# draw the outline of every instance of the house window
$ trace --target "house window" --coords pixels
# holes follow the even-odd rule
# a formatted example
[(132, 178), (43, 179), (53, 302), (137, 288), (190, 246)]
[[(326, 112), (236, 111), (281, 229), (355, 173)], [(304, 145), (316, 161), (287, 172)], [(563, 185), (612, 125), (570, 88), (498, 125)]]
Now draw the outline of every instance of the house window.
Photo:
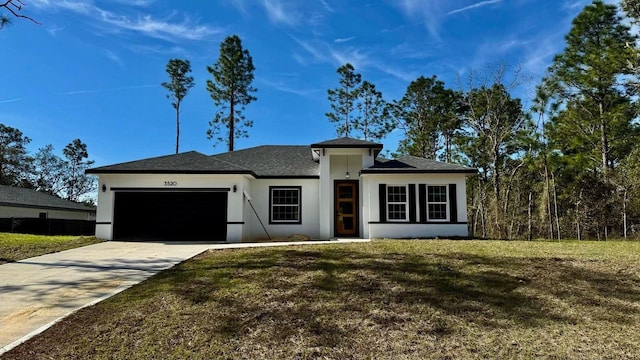
[(406, 221), (407, 219), (407, 206), (408, 208), (407, 199), (408, 201), (407, 192), (407, 186), (388, 185), (387, 188), (387, 219), (391, 221), (395, 220)]
[(48, 215), (47, 212), (40, 212), (39, 214), (39, 218), (42, 219), (47, 219)]
[(301, 224), (301, 187), (270, 187), (270, 223), (286, 223)]
[(428, 220), (447, 220), (447, 186), (428, 186), (427, 194), (428, 212)]

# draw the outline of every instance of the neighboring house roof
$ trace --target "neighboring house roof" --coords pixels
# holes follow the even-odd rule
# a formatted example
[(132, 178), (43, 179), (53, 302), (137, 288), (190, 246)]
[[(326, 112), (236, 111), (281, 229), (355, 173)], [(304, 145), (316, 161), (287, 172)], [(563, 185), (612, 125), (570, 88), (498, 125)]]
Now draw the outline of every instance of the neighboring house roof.
[(122, 163), (107, 166), (99, 167), (87, 170), (87, 174), (116, 173), (183, 173), (206, 174), (219, 174), (230, 173), (234, 174), (243, 173), (252, 173), (249, 169), (217, 159), (211, 157), (195, 151), (188, 152)]
[[(307, 146), (266, 145), (209, 156), (194, 151), (100, 167), (87, 170), (88, 174), (119, 173), (160, 174), (165, 173), (200, 174), (250, 174), (257, 178), (319, 178), (319, 163), (313, 159), (312, 149), (329, 148), (366, 148), (373, 149), (376, 156), (382, 148), (382, 144), (362, 140), (347, 138), (339, 138), (318, 143)], [(363, 174), (400, 173), (477, 173), (476, 169), (458, 165), (439, 162), (411, 156), (408, 156), (393, 160), (378, 158), (373, 167), (361, 170)]]
[(30, 189), (0, 185), (0, 206), (38, 208), (73, 211), (96, 212), (95, 208), (91, 207), (71, 201), (62, 199), (52, 195)]
[(473, 174), (478, 173), (476, 169), (460, 165), (436, 161), (413, 156), (405, 156), (400, 158), (391, 160), (387, 159), (377, 159), (374, 166), (361, 170), (361, 174), (381, 174), (414, 173), (464, 173)]
[(315, 178), (319, 177), (319, 164), (312, 159), (312, 154), (308, 146), (280, 146), (266, 145), (214, 155), (211, 158), (235, 164), (244, 168), (250, 169), (256, 177), (298, 177), (311, 177)]

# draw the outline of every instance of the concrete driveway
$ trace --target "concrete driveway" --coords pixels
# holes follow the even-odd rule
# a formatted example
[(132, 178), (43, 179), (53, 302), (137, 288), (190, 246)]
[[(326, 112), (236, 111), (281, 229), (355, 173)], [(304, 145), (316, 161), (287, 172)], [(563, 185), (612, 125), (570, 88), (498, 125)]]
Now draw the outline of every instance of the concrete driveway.
[(27, 259), (17, 262), (0, 265), (0, 355), (31, 337), (45, 330), (58, 320), (85, 306), (89, 306), (116, 294), (162, 270), (169, 268), (208, 249), (216, 249), (250, 247), (321, 244), (341, 242), (356, 242), (369, 241), (353, 239), (333, 241), (308, 241), (296, 243), (224, 244), (123, 242), (111, 241)]

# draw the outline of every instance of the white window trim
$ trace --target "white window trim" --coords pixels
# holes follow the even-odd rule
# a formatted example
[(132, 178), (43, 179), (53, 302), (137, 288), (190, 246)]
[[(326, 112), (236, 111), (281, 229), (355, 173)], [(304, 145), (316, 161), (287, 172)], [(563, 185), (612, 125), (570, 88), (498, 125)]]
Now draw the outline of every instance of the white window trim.
[[(302, 191), (301, 187), (291, 186), (270, 186), (269, 193), (269, 224), (301, 224), (302, 221), (301, 216), (302, 205), (301, 207), (302, 199)], [(273, 198), (274, 190), (294, 190), (298, 192), (298, 204), (273, 204)], [(286, 206), (290, 207), (297, 206), (298, 208), (298, 219), (294, 220), (277, 220), (273, 219), (273, 211), (274, 207), (283, 207)]]
[[(427, 184), (426, 191), (426, 207), (425, 209), (427, 217), (427, 221), (432, 222), (449, 222), (450, 216), (450, 205), (449, 203), (450, 199), (449, 188), (447, 184)], [(429, 202), (429, 187), (445, 187), (445, 192), (446, 202)], [(446, 208), (445, 211), (446, 219), (432, 219), (429, 215), (429, 204), (445, 204)]]
[[(386, 222), (409, 222), (409, 190), (407, 184), (402, 185), (398, 184), (386, 184), (386, 205), (385, 209), (386, 213)], [(404, 187), (405, 189), (406, 200), (403, 202), (389, 202), (389, 187)], [(389, 215), (389, 208), (391, 204), (405, 204), (405, 219), (391, 219)]]

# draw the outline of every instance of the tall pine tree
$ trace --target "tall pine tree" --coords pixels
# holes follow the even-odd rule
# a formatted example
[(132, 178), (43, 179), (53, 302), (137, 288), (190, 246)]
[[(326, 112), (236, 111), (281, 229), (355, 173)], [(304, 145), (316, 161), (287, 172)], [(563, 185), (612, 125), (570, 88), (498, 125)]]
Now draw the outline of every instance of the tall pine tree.
[(557, 111), (552, 118), (549, 128), (550, 144), (565, 155), (584, 162), (585, 166), (597, 169), (606, 181), (608, 174), (629, 150), (627, 141), (637, 133), (636, 127), (631, 122), (630, 112), (631, 100), (625, 93), (621, 84), (625, 76), (632, 74), (627, 64), (634, 59), (634, 51), (626, 44), (635, 43), (636, 38), (630, 34), (629, 27), (623, 24), (615, 6), (597, 0), (585, 8), (573, 21), (571, 30), (566, 37), (567, 46), (563, 52), (555, 56), (544, 84), (549, 91)]
[(354, 67), (348, 63), (338, 68), (337, 72), (340, 76), (339, 81), (339, 87), (328, 90), (328, 97), (332, 111), (325, 114), (330, 122), (336, 124), (336, 131), (339, 136), (349, 137), (351, 132), (359, 121), (355, 113), (356, 105), (360, 92), (361, 75), (355, 72)]
[(169, 75), (170, 81), (161, 83), (161, 85), (169, 91), (167, 98), (171, 100), (173, 108), (176, 110), (176, 142), (175, 149), (176, 155), (179, 151), (180, 127), (180, 109), (182, 101), (186, 96), (191, 88), (195, 85), (193, 77), (188, 75), (191, 71), (191, 66), (189, 60), (177, 59), (171, 59), (166, 66), (166, 71)]
[(445, 87), (444, 83), (435, 76), (428, 78), (422, 76), (410, 83), (403, 98), (394, 104), (394, 112), (400, 126), (405, 131), (405, 138), (400, 142), (399, 153), (413, 155), (435, 160), (441, 152), (441, 158), (447, 161), (451, 159), (450, 155), (452, 139), (456, 132), (460, 127), (460, 122), (462, 117), (460, 103), (460, 95), (452, 90)]
[(377, 90), (374, 84), (364, 80), (358, 91), (360, 100), (356, 106), (359, 112), (359, 116), (354, 124), (354, 128), (361, 136), (363, 140), (371, 141), (380, 140), (393, 130), (394, 123), (390, 114), (388, 104), (384, 99), (381, 92)]
[[(246, 105), (258, 99), (252, 95), (258, 90), (252, 86), (255, 68), (249, 51), (243, 48), (241, 40), (236, 34), (226, 38), (220, 45), (220, 52), (218, 61), (212, 66), (207, 67), (208, 72), (213, 76), (213, 80), (207, 80), (207, 89), (210, 93), (215, 105), (219, 108), (213, 120), (209, 122), (210, 128), (207, 132), (208, 139), (212, 139), (220, 134), (220, 130), (223, 125), (229, 130), (226, 140), (229, 152), (234, 150), (234, 140), (238, 138), (249, 137), (246, 128), (253, 126), (253, 121), (246, 119), (243, 113)], [(216, 137), (216, 143), (224, 141), (224, 137)]]

